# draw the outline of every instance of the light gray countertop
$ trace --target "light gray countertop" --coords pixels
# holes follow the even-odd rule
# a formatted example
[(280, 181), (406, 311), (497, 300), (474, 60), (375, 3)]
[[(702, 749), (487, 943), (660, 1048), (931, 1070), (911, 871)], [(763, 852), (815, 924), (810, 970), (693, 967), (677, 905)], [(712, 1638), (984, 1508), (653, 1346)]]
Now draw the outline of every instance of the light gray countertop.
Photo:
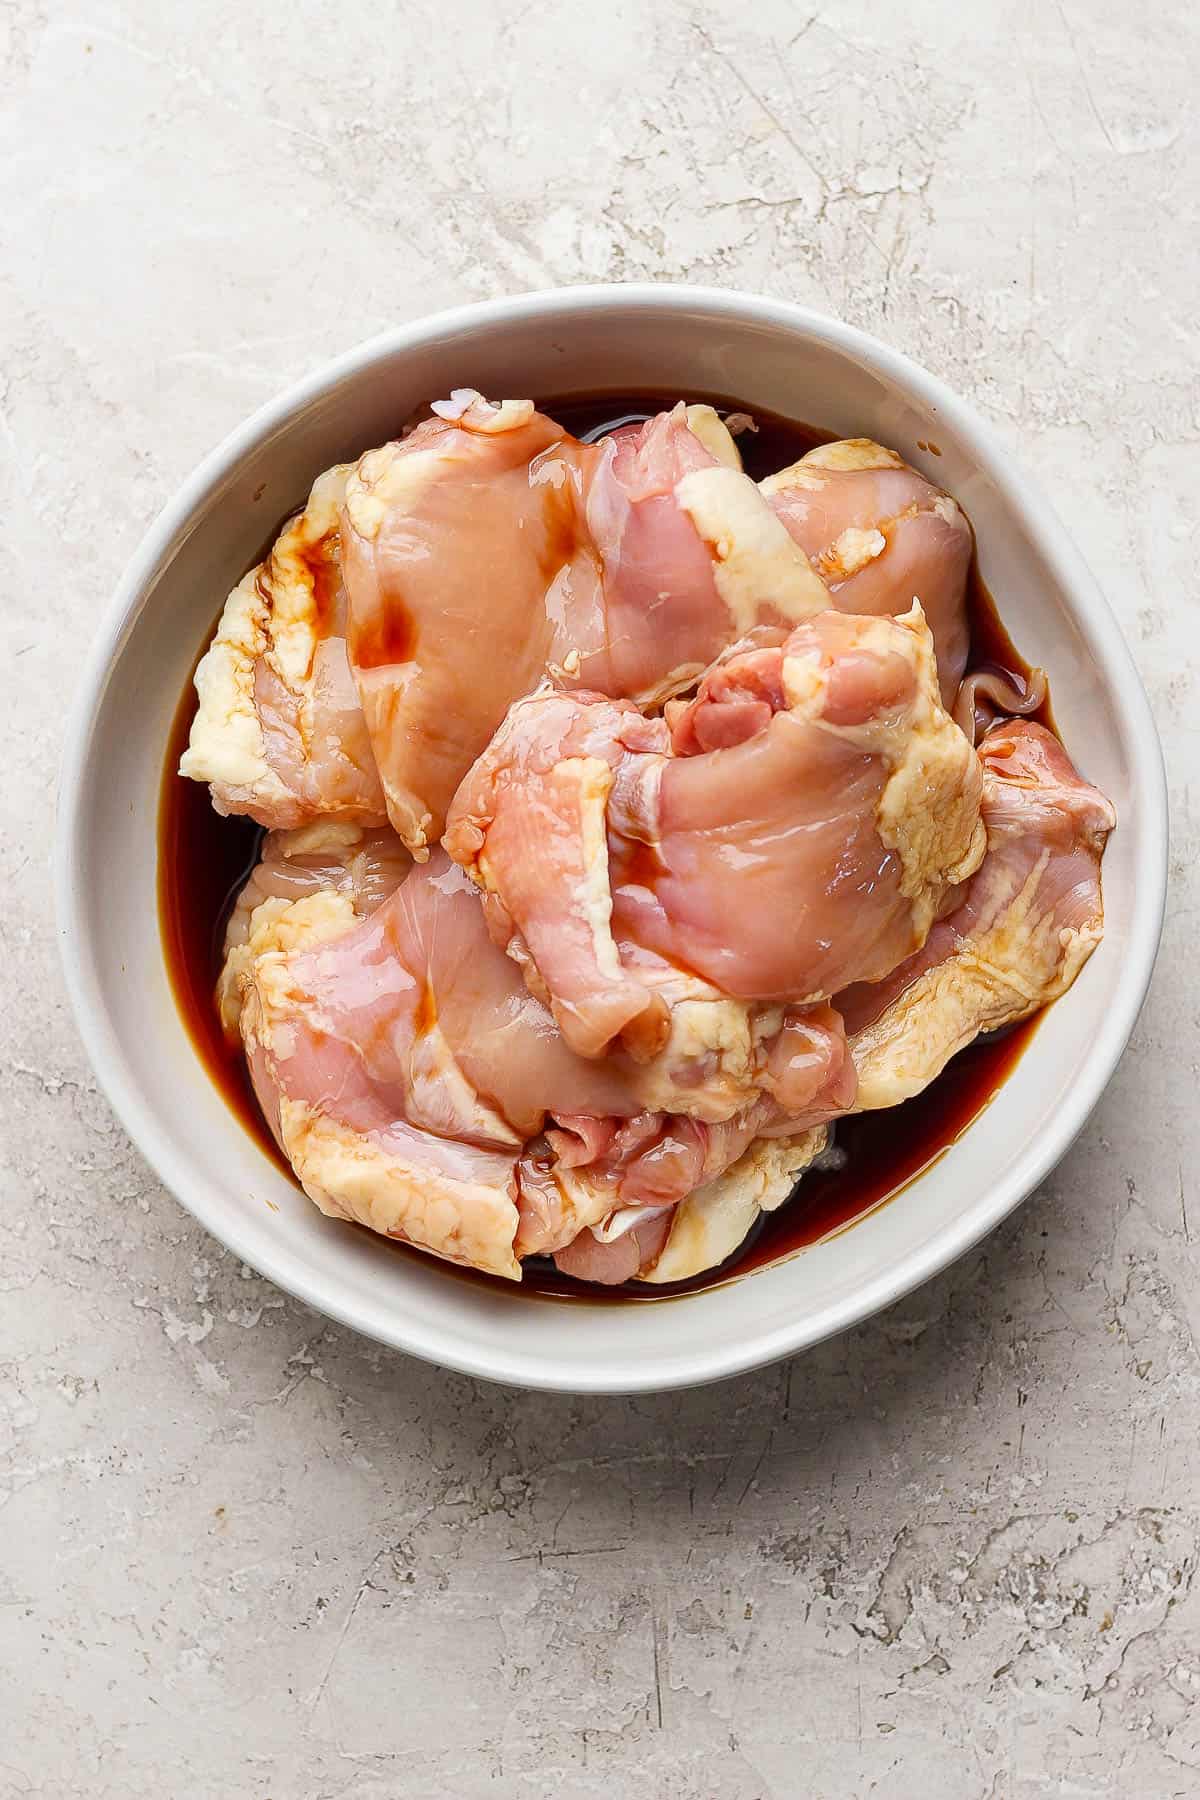
[[(1200, 1223), (1196, 957), (1197, 255), (1196, 9), (1112, 0), (709, 4), (296, 4), (9, 0), (0, 182), (2, 632), (11, 693), (3, 711), (0, 1321), (0, 1796), (525, 1800), (544, 1795), (740, 1800), (908, 1795), (948, 1800), (1200, 1794)], [(47, 856), (63, 713), (96, 619), (146, 524), (194, 462), (254, 406), (331, 353), (400, 320), (455, 300), (584, 278), (690, 279), (762, 289), (833, 311), (914, 354), (979, 404), (1067, 518), (1121, 617), (1152, 694), (1172, 770), (1175, 865), (1166, 940), (1153, 993), (1117, 1078), (1074, 1152), (1020, 1213), (964, 1262), (883, 1317), (791, 1363), (711, 1390), (635, 1401), (546, 1398), (482, 1387), (382, 1352), (284, 1298), (205, 1236), (150, 1175), (99, 1096), (68, 1015), (54, 941)]]

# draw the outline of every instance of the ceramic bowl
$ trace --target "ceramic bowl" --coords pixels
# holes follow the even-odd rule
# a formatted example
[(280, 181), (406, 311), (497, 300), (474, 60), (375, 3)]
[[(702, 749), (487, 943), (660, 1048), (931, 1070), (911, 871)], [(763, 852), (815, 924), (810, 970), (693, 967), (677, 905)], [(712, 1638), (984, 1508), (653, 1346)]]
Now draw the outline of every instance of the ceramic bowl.
[[(98, 632), (73, 713), (62, 778), (57, 853), (58, 918), (67, 976), (83, 1039), (111, 1103), (155, 1170), (195, 1217), (238, 1256), (310, 1305), (384, 1343), (448, 1367), (501, 1382), (578, 1392), (653, 1390), (712, 1381), (797, 1351), (878, 1311), (945, 1267), (999, 1223), (1050, 1170), (1080, 1130), (1125, 1048), (1151, 974), (1164, 903), (1167, 833), (1162, 759), (1147, 701), (1112, 614), (1060, 522), (978, 417), (931, 374), (862, 332), (789, 304), (717, 290), (647, 285), (574, 288), (474, 305), (405, 325), (347, 353), (264, 407), (209, 456), (166, 507), (141, 545)], [(433, 1260), (399, 1253), (321, 1215), (280, 1173), (226, 1107), (200, 1062), (175, 1008), (162, 955), (156, 906), (156, 814), (165, 743), (181, 692), (223, 597), (257, 555), (272, 524), (302, 499), (317, 472), (389, 437), (417, 404), (464, 384), (498, 396), (615, 390), (713, 393), (892, 446), (960, 500), (975, 524), (982, 572), (1022, 653), (1050, 670), (1058, 725), (1085, 773), (1115, 801), (1120, 822), (1104, 860), (1105, 939), (1069, 994), (1051, 1010), (992, 1104), (925, 1174), (853, 1227), (763, 1271), (681, 1298), (626, 1305), (569, 1303), (463, 1280)]]

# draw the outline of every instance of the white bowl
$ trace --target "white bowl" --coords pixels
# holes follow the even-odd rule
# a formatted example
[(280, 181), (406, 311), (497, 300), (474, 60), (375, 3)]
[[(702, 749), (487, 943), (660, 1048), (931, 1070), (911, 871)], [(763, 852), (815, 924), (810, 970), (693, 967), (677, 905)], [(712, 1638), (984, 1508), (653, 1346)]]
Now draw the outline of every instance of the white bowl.
[[(470, 1374), (521, 1385), (584, 1392), (652, 1390), (708, 1382), (797, 1351), (877, 1311), (943, 1268), (994, 1227), (1048, 1172), (1082, 1127), (1125, 1047), (1148, 984), (1162, 921), (1167, 842), (1165, 785), (1157, 737), (1145, 696), (1113, 617), (1065, 530), (973, 412), (927, 372), (863, 333), (795, 306), (718, 290), (642, 285), (567, 289), (467, 307), (402, 327), (346, 354), (259, 411), (206, 459), (156, 521), (134, 558), (95, 641), (70, 728), (61, 788), (57, 867), (58, 918), (69, 985), (85, 1045), (114, 1108), (163, 1181), (231, 1251), (316, 1308), (387, 1344)], [(1120, 823), (1104, 858), (1105, 940), (1070, 993), (1052, 1009), (997, 1097), (948, 1153), (896, 1198), (841, 1234), (766, 1270), (685, 1298), (626, 1305), (571, 1304), (463, 1281), (434, 1261), (397, 1253), (323, 1217), (271, 1164), (215, 1091), (178, 1016), (163, 962), (156, 906), (156, 813), (165, 742), (189, 670), (224, 595), (254, 559), (270, 526), (304, 496), (315, 473), (389, 437), (415, 405), (463, 384), (497, 396), (613, 390), (713, 393), (894, 447), (958, 498), (976, 526), (982, 572), (1022, 653), (1051, 672), (1056, 716), (1073, 756), (1116, 804)]]

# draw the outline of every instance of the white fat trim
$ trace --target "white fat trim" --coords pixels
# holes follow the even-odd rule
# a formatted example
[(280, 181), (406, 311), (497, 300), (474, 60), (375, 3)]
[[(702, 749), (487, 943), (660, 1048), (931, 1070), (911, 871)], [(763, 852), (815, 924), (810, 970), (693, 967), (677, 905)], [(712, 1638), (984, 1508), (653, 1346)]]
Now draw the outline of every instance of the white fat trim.
[(875, 1110), (901, 1103), (922, 1091), (957, 1053), (981, 1033), (1012, 1025), (1065, 994), (1103, 935), (1102, 906), (1098, 889), (1095, 915), (1076, 927), (1059, 927), (1051, 910), (1039, 909), (1039, 892), (1051, 855), (1044, 849), (1030, 866), (1019, 888), (992, 898), (993, 924), (973, 933), (955, 952), (919, 975), (878, 1018), (853, 1038), (850, 1049), (860, 1078), (855, 1111)]
[(763, 479), (759, 484), (760, 492), (768, 498), (794, 491), (821, 492), (827, 484), (824, 476), (815, 470), (806, 468), (802, 460)]
[(839, 472), (890, 469), (903, 469), (906, 465), (898, 453), (872, 440), (861, 438), (852, 438), (817, 446), (801, 459), (801, 463), (808, 468)]
[[(575, 680), (584, 659), (573, 645), (561, 662), (548, 662), (544, 669), (552, 680)], [(551, 595), (551, 591), (557, 585), (563, 571), (559, 570), (551, 584), (551, 590), (547, 590), (547, 600)]]
[(308, 556), (338, 530), (339, 510), (350, 472), (348, 465), (336, 465), (316, 478), (304, 509), (285, 525), (266, 560), (246, 575), (228, 597), (214, 640), (195, 674), (199, 706), (179, 773), (235, 793), (237, 803), (247, 795), (258, 810), (290, 804), (296, 798), (270, 765), (255, 700), (255, 664), (262, 657), (295, 697), (298, 728), (305, 743), (310, 734), (314, 664), (319, 644), (314, 574)]
[(318, 640), (318, 620), (315, 596), (316, 577), (310, 560), (314, 551), (330, 545), (338, 530), (341, 507), (351, 466), (338, 464), (316, 479), (303, 511), (284, 527), (264, 564), (260, 580), (267, 593), (267, 660), (290, 690), (304, 695), (306, 720), (311, 711), (311, 695), (307, 690), (312, 678)]
[[(936, 903), (945, 889), (966, 879), (979, 867), (986, 851), (986, 831), (979, 811), (982, 794), (982, 772), (974, 749), (941, 704), (934, 645), (920, 603), (914, 598), (912, 608), (894, 621), (912, 635), (918, 684), (904, 734), (899, 740), (884, 727), (877, 746), (891, 769), (878, 806), (877, 825), (880, 841), (899, 856), (902, 870), (901, 892), (914, 903), (914, 927), (923, 943), (935, 917)], [(936, 864), (940, 876), (931, 889), (928, 876)], [(916, 821), (923, 822), (927, 830), (914, 836)], [(947, 856), (957, 844), (958, 855)]]
[[(755, 1004), (729, 997), (690, 998), (685, 983), (647, 983), (668, 1002), (670, 1010), (669, 1038), (661, 1053), (639, 1071), (639, 1097), (646, 1110), (687, 1113), (709, 1124), (725, 1123), (754, 1102), (761, 1092), (760, 1054), (755, 1026)], [(700, 1085), (677, 1078), (694, 1066), (712, 1064)]]
[(269, 898), (256, 907), (251, 916), (248, 946), (255, 959), (274, 953), (292, 953), (310, 949), (343, 935), (357, 923), (358, 915), (350, 896), (331, 888), (322, 888), (297, 900), (284, 903), (281, 911), (277, 898)]
[(830, 599), (825, 585), (750, 478), (730, 468), (721, 467), (690, 472), (675, 485), (675, 496), (714, 555), (714, 580), (739, 636), (761, 621), (765, 608), (771, 608), (788, 621), (799, 621), (829, 607)]
[(252, 988), (256, 991), (253, 1015), (259, 1035), (273, 1013), (286, 1005), (292, 989), (286, 975), (288, 954), (306, 950), (344, 935), (359, 919), (350, 897), (330, 889), (322, 889), (293, 902), (274, 895), (264, 899), (251, 912), (244, 941), (228, 949), (217, 986), (218, 1009), (225, 1029), (230, 1032), (245, 1024), (247, 1002)]
[(799, 460), (767, 477), (760, 484), (760, 492), (769, 497), (795, 491), (818, 493), (826, 489), (829, 475), (883, 469), (902, 469), (906, 466), (898, 454), (870, 440), (850, 439), (816, 447)]
[(612, 902), (607, 834), (607, 802), (613, 783), (613, 771), (599, 758), (568, 758), (558, 766), (558, 774), (578, 784), (580, 835), (584, 874), (576, 899), (590, 931), (597, 968), (610, 979), (620, 979), (622, 971), (618, 950), (611, 930)]
[(249, 572), (228, 597), (214, 640), (196, 670), (195, 683), (199, 705), (179, 768), (181, 776), (230, 788), (264, 788), (275, 799), (287, 799), (287, 791), (267, 762), (263, 733), (254, 702), (254, 664), (266, 645), (266, 605), (258, 590), (259, 568)]
[(505, 399), (497, 404), (487, 400), (477, 389), (453, 389), (449, 400), (432, 402), (431, 411), (436, 415), (478, 434), (493, 435), (520, 428), (529, 423), (535, 411), (532, 399)]
[(997, 1030), (1016, 1023), (1064, 994), (1102, 938), (1102, 926), (1095, 922), (1058, 934), (1061, 959), (1053, 976), (1036, 990), (1006, 954), (997, 957), (994, 946), (973, 947), (921, 974), (881, 1017), (856, 1037), (851, 1048), (859, 1079), (855, 1111), (883, 1110), (913, 1098), (932, 1083), (952, 1059), (983, 1031)]
[(272, 845), (283, 858), (291, 858), (333, 850), (347, 849), (360, 844), (365, 834), (363, 826), (326, 818), (316, 820), (294, 829), (278, 831), (271, 834)]
[(393, 442), (365, 453), (347, 479), (344, 506), (345, 517), (357, 535), (369, 543), (376, 538), (385, 519), (393, 509), (403, 513), (413, 511), (426, 488), (442, 475), (449, 457), (446, 433), (419, 447)]
[(880, 556), (886, 548), (887, 541), (881, 530), (847, 527), (827, 550), (823, 551), (816, 564), (826, 580), (846, 580)]
[(588, 1228), (599, 1243), (612, 1243), (626, 1235), (645, 1220), (656, 1218), (671, 1210), (670, 1206), (648, 1206), (621, 1208), (609, 1212), (604, 1219)]
[(825, 1127), (817, 1127), (792, 1139), (756, 1139), (730, 1168), (689, 1195), (676, 1207), (667, 1241), (653, 1268), (638, 1278), (654, 1285), (688, 1279), (727, 1260), (744, 1240), (762, 1210), (775, 1210), (788, 1198), (797, 1179), (825, 1147), (829, 1138)]
[(688, 428), (708, 452), (721, 465), (741, 472), (742, 467), (741, 456), (727, 423), (721, 420), (715, 409), (706, 404), (690, 404), (685, 407), (685, 415)]
[(399, 1237), (445, 1259), (519, 1281), (522, 1273), (512, 1247), (519, 1221), (511, 1159), (496, 1152), (490, 1160), (497, 1179), (489, 1181), (456, 1175), (403, 1149), (355, 1132), (281, 1095), (280, 1118), (283, 1145), (300, 1182), (315, 1204), (329, 1216), (353, 1220), (383, 1235)]
[(817, 719), (823, 706), (828, 677), (816, 653), (785, 655), (782, 665), (781, 684), (788, 711), (803, 719)]

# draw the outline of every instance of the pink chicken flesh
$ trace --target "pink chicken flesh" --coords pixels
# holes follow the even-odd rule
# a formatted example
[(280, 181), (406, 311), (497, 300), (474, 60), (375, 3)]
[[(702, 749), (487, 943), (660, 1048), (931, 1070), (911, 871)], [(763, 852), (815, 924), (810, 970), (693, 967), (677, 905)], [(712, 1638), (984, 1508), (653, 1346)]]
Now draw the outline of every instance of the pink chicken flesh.
[(760, 486), (776, 513), (826, 583), (835, 606), (850, 613), (880, 615), (901, 613), (919, 599), (934, 638), (943, 702), (951, 709), (965, 668), (969, 644), (966, 585), (972, 547), (970, 524), (955, 502), (901, 460), (896, 453), (867, 439), (852, 439), (819, 446), (791, 466), (767, 478)]
[[(477, 891), (439, 852), (366, 919), (311, 947), (261, 951), (246, 986), (242, 1022), (259, 1099), (305, 1184), (321, 1204), (379, 1226), (370, 1206), (393, 1199), (391, 1230), (440, 1253), (513, 1275), (519, 1255), (563, 1251), (580, 1230), (623, 1208), (667, 1209), (734, 1161), (757, 1135), (792, 1133), (850, 1108), (855, 1077), (839, 1018), (826, 1007), (783, 1015), (758, 1045), (758, 1069), (736, 1108), (724, 1090), (703, 1094), (692, 1070), (681, 1094), (698, 1112), (673, 1114), (655, 1103), (672, 1090), (667, 1073), (621, 1056), (586, 1061), (570, 1050), (546, 1008), (530, 994), (518, 968), (488, 937)], [(365, 1207), (353, 1186), (337, 1192), (319, 1173), (335, 1159), (305, 1156), (333, 1134), (353, 1150), (353, 1175), (375, 1164), (374, 1193)]]
[(567, 1040), (583, 1055), (598, 1055), (620, 1038), (635, 1057), (656, 1050), (668, 1026), (660, 984), (662, 968), (688, 971), (729, 995), (750, 1001), (819, 1001), (856, 979), (878, 979), (921, 945), (949, 890), (977, 866), (984, 844), (978, 814), (981, 778), (975, 754), (939, 704), (929, 637), (917, 611), (906, 620), (849, 618), (829, 611), (796, 628), (781, 646), (734, 653), (705, 677), (696, 700), (667, 722), (645, 719), (630, 705), (590, 695), (540, 694), (518, 703), (454, 800), (444, 842), (484, 891), (492, 931), (550, 1005)]
[(948, 915), (935, 923), (922, 949), (877, 983), (854, 985), (837, 997), (860, 1074), (859, 1109), (897, 1104), (921, 1091), (978, 1034), (1012, 1025), (1066, 992), (1103, 934), (1100, 858), (1116, 817), (1109, 801), (1079, 776), (1060, 742), (1037, 723), (1017, 718), (990, 730), (978, 749), (984, 773), (982, 815), (987, 835), (986, 857)]
[(245, 977), (254, 953), (251, 941), (257, 925), (260, 929), (269, 918), (278, 918), (297, 902), (328, 892), (347, 897), (354, 916), (365, 917), (393, 893), (411, 867), (412, 860), (390, 828), (366, 829), (326, 818), (306, 827), (268, 833), (261, 844), (260, 859), (238, 895), (226, 926), (223, 968), (217, 991), (218, 1008), (228, 1034), (237, 1036)]
[(247, 813), (272, 829), (290, 829), (322, 817), (378, 826), (387, 814), (410, 849), (422, 855), (439, 835), (452, 793), (513, 702), (545, 679), (655, 706), (690, 685), (726, 646), (757, 625), (790, 626), (828, 605), (863, 613), (906, 610), (915, 593), (931, 622), (946, 694), (952, 698), (966, 650), (964, 579), (970, 531), (952, 503), (886, 450), (857, 441), (825, 447), (758, 487), (741, 471), (732, 438), (711, 408), (679, 406), (595, 444), (582, 444), (524, 400), (493, 405), (463, 389), (409, 435), (319, 477), (304, 511), (285, 528), (267, 560), (235, 589), (197, 679), (202, 703), (182, 772), (209, 782), (218, 810)]
[(453, 791), (514, 702), (547, 677), (652, 704), (691, 683), (723, 647), (755, 622), (788, 623), (826, 603), (822, 585), (747, 475), (720, 462), (690, 427), (684, 406), (596, 445), (582, 444), (522, 400), (495, 407), (465, 390), (443, 416), (420, 425), (409, 437), (365, 455), (348, 485), (343, 517), (344, 560), (351, 605), (350, 653), (394, 826), (418, 854), (439, 836)]

